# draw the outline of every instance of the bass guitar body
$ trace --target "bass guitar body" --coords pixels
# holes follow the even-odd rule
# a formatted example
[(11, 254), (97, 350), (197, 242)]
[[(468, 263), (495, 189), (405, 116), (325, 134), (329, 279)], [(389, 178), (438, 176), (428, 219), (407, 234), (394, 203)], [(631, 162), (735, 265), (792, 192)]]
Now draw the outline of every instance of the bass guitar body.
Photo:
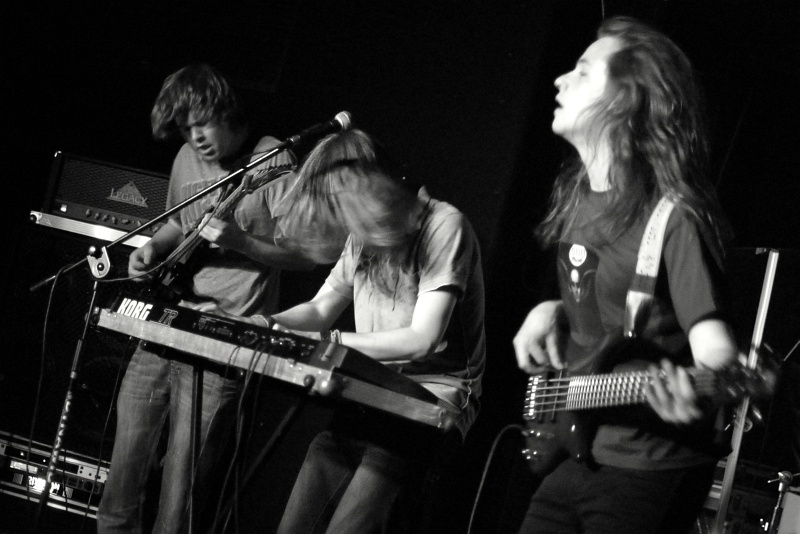
[(580, 461), (591, 462), (591, 443), (596, 427), (591, 417), (576, 411), (556, 411), (547, 407), (541, 408), (537, 405), (541, 396), (538, 392), (542, 387), (549, 388), (548, 383), (568, 378), (565, 371), (553, 371), (530, 378), (526, 390), (525, 419), (525, 429), (523, 433), (526, 445), (522, 452), (532, 472), (536, 475), (542, 477), (554, 470), (560, 463), (570, 457)]
[[(585, 363), (578, 366), (574, 376), (569, 370), (549, 370), (528, 379), (523, 410), (525, 425), (524, 435), (526, 444), (523, 453), (532, 472), (538, 476), (545, 476), (566, 459), (571, 457), (578, 461), (592, 463), (591, 446), (598, 423), (596, 413), (590, 410), (580, 409), (580, 404), (591, 400), (578, 390), (587, 387), (580, 384), (597, 376), (604, 371), (612, 369), (615, 363), (628, 358), (624, 350), (628, 345), (620, 334), (608, 336), (594, 355), (579, 360)], [(640, 367), (645, 368), (647, 362), (641, 362)]]

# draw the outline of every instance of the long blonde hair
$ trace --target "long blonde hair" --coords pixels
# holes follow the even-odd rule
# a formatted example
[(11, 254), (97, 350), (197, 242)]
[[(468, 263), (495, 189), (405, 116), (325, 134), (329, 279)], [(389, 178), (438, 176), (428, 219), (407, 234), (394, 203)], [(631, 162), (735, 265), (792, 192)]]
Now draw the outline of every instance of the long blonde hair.
[(298, 172), (297, 180), (287, 198), (290, 205), (288, 213), (278, 222), (282, 235), (290, 238), (301, 251), (318, 261), (331, 261), (338, 257), (347, 236), (351, 234), (355, 245), (362, 250), (362, 264), (382, 287), (388, 271), (405, 263), (409, 247), (417, 232), (423, 204), (414, 192), (403, 184), (403, 177), (400, 168), (386, 150), (364, 131), (353, 129), (331, 135), (320, 141), (304, 160)]

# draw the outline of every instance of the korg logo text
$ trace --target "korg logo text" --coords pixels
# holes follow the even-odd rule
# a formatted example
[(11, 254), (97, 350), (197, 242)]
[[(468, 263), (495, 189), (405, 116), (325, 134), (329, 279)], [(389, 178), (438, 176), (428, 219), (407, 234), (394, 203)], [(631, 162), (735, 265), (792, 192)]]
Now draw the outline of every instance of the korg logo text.
[(124, 316), (145, 320), (147, 319), (152, 308), (152, 304), (136, 301), (129, 298), (124, 298), (117, 310), (118, 313)]

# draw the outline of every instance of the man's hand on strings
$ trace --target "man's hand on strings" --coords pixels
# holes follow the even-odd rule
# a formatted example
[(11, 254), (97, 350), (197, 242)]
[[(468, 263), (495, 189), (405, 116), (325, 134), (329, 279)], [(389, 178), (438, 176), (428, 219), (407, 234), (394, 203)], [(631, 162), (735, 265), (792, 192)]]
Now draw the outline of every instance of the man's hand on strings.
[(170, 220), (165, 224), (142, 246), (134, 250), (129, 257), (128, 272), (131, 277), (137, 281), (144, 281), (150, 279), (149, 272), (156, 267), (161, 260), (173, 250), (177, 247), (184, 237), (178, 222)]
[(200, 237), (217, 246), (231, 250), (241, 251), (245, 238), (245, 232), (234, 222), (219, 219), (207, 214), (201, 224)]
[(148, 277), (144, 275), (155, 265), (156, 259), (156, 254), (155, 249), (151, 243), (146, 244), (134, 250), (129, 257), (128, 273), (135, 281), (145, 281)]

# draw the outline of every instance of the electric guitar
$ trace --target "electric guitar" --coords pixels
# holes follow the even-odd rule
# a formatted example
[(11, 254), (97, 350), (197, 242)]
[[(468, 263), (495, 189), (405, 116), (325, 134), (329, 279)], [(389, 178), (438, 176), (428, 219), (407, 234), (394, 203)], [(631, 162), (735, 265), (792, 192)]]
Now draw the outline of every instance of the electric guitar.
[[(591, 447), (597, 424), (605, 409), (646, 404), (646, 389), (654, 378), (645, 368), (658, 359), (651, 354), (641, 360), (626, 359), (623, 368), (630, 369), (622, 372), (594, 373), (572, 376), (565, 370), (554, 370), (529, 377), (524, 403), (523, 416), (526, 426), (524, 433), (526, 447), (523, 452), (533, 473), (539, 476), (545, 476), (569, 456), (579, 461), (591, 462)], [(774, 372), (751, 369), (736, 365), (718, 371), (696, 368), (687, 368), (698, 399), (709, 399), (720, 404), (729, 404), (748, 396), (759, 398), (767, 396), (772, 392), (775, 380)], [(630, 351), (630, 343), (618, 335), (609, 336), (597, 353), (594, 368), (601, 370)], [(637, 422), (658, 417), (651, 409), (650, 412), (625, 412)]]
[[(192, 289), (192, 277), (198, 267), (197, 262), (200, 250), (208, 247), (211, 243), (199, 236), (205, 224), (205, 215), (197, 220), (184, 239), (162, 263), (159, 267), (158, 273), (154, 278), (150, 292), (157, 295), (162, 299), (175, 300)], [(224, 192), (218, 203), (210, 213), (211, 217), (222, 219), (232, 213), (238, 203), (245, 195), (250, 193), (294, 169), (294, 165), (289, 163), (261, 169), (253, 175), (245, 175), (239, 185), (226, 193)]]

